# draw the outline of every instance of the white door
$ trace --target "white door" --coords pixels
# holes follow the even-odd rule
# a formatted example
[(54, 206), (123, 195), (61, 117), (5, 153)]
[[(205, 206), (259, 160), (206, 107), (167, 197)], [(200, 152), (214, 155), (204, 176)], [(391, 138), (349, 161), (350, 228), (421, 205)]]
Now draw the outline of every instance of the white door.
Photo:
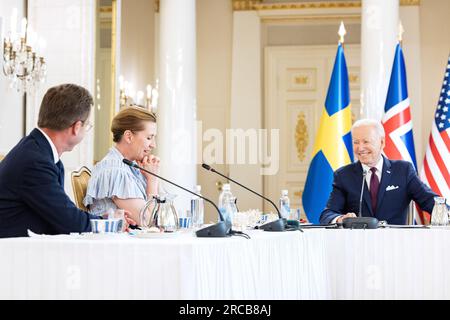
[[(273, 200), (279, 199), (282, 189), (288, 189), (292, 208), (300, 208), (303, 218), (304, 214), (301, 198), (312, 154), (311, 154), (322, 113), (337, 50), (337, 46), (297, 46), (293, 47), (268, 47), (265, 51), (265, 125), (267, 129), (279, 129), (280, 139), (279, 152), (279, 172), (275, 175), (264, 177), (264, 191)], [(358, 118), (360, 110), (360, 45), (346, 45), (344, 49), (348, 68), (353, 119)], [(265, 203), (265, 211), (274, 210)]]

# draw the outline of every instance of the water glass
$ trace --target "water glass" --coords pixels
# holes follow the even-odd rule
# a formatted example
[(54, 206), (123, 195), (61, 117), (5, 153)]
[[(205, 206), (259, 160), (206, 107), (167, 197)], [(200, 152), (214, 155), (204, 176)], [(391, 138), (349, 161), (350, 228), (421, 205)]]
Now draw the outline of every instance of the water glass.
[(191, 217), (179, 217), (179, 228), (182, 229), (189, 229), (191, 226)]
[(114, 219), (119, 219), (118, 233), (119, 232), (124, 232), (125, 230), (126, 225), (125, 216), (125, 210), (123, 209), (116, 209), (114, 213)]
[(431, 225), (434, 226), (447, 226), (449, 222), (448, 216), (448, 212), (446, 204), (446, 199), (443, 197), (435, 197), (434, 200), (435, 200), (435, 204), (433, 208), (431, 219)]

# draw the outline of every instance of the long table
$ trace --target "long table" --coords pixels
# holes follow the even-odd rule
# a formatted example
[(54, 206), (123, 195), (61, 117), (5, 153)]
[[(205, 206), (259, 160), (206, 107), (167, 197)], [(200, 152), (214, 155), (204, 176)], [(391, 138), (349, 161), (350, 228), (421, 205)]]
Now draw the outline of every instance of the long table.
[(95, 237), (65, 236), (7, 239), (0, 240), (0, 299), (211, 299), (215, 300), (278, 299), (450, 299), (450, 229), (411, 230), (407, 229), (347, 230), (311, 229), (301, 233), (297, 231), (277, 233), (249, 230), (250, 240), (239, 237), (213, 239), (197, 238), (189, 231), (164, 238), (142, 239), (125, 235), (114, 237)]

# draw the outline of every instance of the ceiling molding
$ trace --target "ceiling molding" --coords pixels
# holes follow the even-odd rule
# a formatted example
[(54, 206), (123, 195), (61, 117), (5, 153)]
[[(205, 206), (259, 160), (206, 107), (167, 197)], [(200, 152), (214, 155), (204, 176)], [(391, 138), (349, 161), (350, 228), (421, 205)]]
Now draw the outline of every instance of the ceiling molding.
[[(232, 0), (232, 6), (234, 11), (254, 11), (281, 10), (291, 10), (314, 9), (320, 9), (361, 8), (361, 0), (347, 1), (333, 1), (311, 2), (302, 2), (268, 3), (263, 3), (262, 0)], [(420, 0), (400, 0), (400, 6), (420, 6)]]

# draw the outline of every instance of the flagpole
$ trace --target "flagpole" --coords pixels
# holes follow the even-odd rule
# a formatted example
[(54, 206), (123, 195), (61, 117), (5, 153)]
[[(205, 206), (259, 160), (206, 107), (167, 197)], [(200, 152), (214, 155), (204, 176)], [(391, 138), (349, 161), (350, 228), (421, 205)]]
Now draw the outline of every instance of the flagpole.
[(340, 27), (338, 33), (339, 37), (340, 35), (339, 44), (341, 44), (343, 49), (344, 49), (344, 38), (347, 32), (346, 31), (343, 21), (341, 21)]
[[(407, 220), (407, 224), (410, 225), (414, 225), (415, 221), (415, 210), (414, 201), (411, 201), (408, 208)], [(405, 31), (402, 24), (401, 20), (399, 20), (398, 31), (398, 40), (400, 47), (402, 47), (403, 37), (403, 35)]]
[(401, 20), (399, 20), (398, 33), (398, 38), (399, 44), (402, 48), (403, 34), (405, 31), (402, 24)]
[(347, 66), (343, 48), (344, 38), (346, 31), (342, 22), (338, 33), (340, 37), (339, 41), (332, 73), (331, 74), (329, 85), (319, 126), (314, 144), (311, 161), (309, 166), (302, 197), (304, 209), (309, 221), (314, 224), (320, 224), (320, 218), (332, 191), (333, 174), (338, 169), (353, 162), (353, 153), (351, 147), (351, 104)]

